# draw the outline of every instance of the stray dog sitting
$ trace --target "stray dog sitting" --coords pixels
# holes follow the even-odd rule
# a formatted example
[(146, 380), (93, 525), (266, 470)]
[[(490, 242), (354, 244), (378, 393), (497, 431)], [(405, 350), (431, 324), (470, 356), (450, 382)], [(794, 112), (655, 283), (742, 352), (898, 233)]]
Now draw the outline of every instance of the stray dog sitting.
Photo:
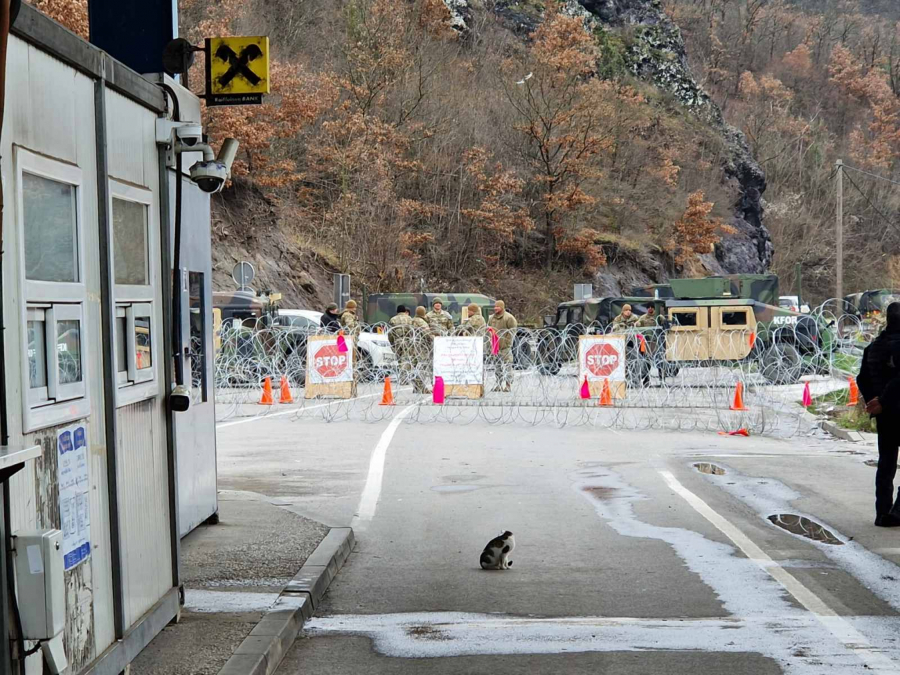
[(515, 549), (515, 542), (513, 533), (509, 531), (505, 532), (493, 539), (487, 544), (482, 553), (480, 559), (480, 564), (483, 569), (488, 570), (502, 570), (509, 569), (513, 563), (509, 558), (510, 553)]

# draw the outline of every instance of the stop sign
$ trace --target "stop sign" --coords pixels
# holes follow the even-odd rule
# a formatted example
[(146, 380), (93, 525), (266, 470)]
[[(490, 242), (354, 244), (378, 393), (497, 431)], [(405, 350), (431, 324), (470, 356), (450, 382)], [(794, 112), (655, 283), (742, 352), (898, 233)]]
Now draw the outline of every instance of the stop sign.
[(338, 377), (348, 368), (349, 362), (349, 352), (341, 353), (336, 344), (330, 344), (319, 349), (315, 354), (313, 361), (313, 366), (318, 373), (324, 378), (331, 379)]
[(585, 355), (585, 365), (589, 372), (596, 377), (608, 377), (614, 373), (619, 364), (620, 355), (614, 346), (608, 343), (599, 343), (589, 348)]

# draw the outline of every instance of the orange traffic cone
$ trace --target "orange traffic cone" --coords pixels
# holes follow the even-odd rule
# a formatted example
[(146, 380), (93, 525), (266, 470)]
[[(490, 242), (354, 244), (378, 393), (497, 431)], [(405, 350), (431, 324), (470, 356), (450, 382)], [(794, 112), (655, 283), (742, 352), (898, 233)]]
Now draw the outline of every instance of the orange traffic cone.
[(259, 403), (261, 405), (274, 405), (272, 383), (270, 377), (265, 377), (263, 385), (263, 391), (261, 399)]
[(743, 411), (747, 410), (743, 402), (743, 383), (739, 381), (737, 384), (734, 397), (733, 402), (730, 409), (734, 411)]
[(605, 406), (603, 407), (613, 406), (613, 402), (610, 388), (608, 379), (603, 379), (603, 384), (599, 401), (599, 406)]
[(279, 402), (283, 404), (288, 403), (293, 403), (293, 400), (289, 383), (288, 378), (284, 375), (282, 375), (280, 383), (280, 397)]
[(383, 397), (379, 405), (384, 406), (394, 406), (395, 404), (392, 392), (390, 377), (389, 376), (384, 379)]
[(856, 383), (855, 378), (849, 376), (849, 405), (854, 406), (858, 405), (859, 401), (859, 392), (858, 387)]

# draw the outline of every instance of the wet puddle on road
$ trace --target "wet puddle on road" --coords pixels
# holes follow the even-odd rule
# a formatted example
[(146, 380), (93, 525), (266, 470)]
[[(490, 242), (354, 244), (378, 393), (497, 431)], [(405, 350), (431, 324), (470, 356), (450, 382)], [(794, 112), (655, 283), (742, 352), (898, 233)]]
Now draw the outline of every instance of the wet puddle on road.
[(450, 485), (433, 486), (431, 490), (441, 493), (457, 493), (473, 491), (481, 488), (482, 486), (459, 484), (454, 484)]
[(828, 530), (821, 525), (807, 518), (793, 514), (779, 514), (769, 516), (768, 520), (777, 526), (792, 533), (815, 541), (832, 545), (843, 545), (844, 543)]
[(598, 500), (611, 499), (617, 495), (618, 489), (613, 487), (588, 486), (581, 489)]
[(726, 470), (712, 463), (701, 462), (693, 464), (693, 467), (701, 473), (709, 475), (726, 475)]

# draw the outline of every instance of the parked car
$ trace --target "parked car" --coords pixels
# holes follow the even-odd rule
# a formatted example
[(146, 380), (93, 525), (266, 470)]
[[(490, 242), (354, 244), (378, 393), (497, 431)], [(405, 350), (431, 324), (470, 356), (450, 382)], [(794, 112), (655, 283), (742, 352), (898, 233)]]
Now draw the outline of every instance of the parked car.
[(779, 307), (794, 312), (806, 314), (810, 313), (810, 308), (808, 304), (801, 302), (799, 296), (793, 295), (784, 296), (784, 295), (779, 297)]
[[(359, 358), (358, 371), (363, 379), (372, 380), (379, 379), (394, 372), (397, 366), (397, 360), (386, 334), (363, 332), (359, 336)], [(290, 309), (279, 309), (273, 325), (288, 328), (297, 333), (298, 339), (295, 348), (302, 348), (305, 359), (306, 337), (320, 332), (322, 312), (312, 310)]]

